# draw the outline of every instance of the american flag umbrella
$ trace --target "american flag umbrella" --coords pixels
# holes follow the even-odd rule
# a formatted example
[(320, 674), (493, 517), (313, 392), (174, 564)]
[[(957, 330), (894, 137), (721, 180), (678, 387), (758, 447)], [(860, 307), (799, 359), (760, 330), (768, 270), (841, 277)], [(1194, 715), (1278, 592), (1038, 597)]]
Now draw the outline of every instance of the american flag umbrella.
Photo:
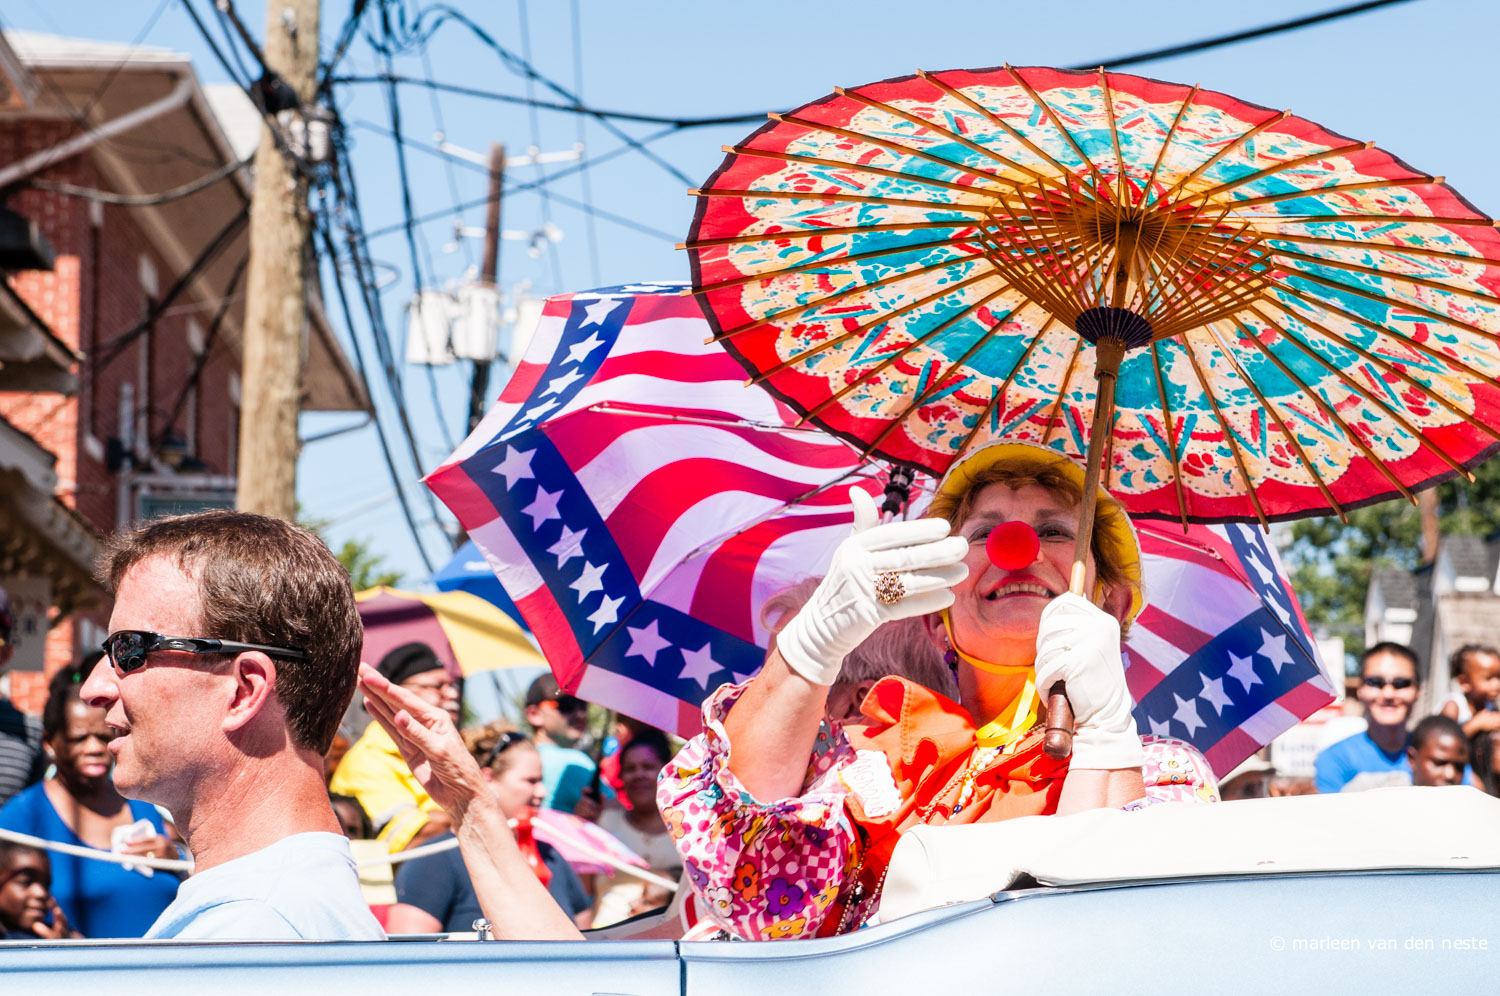
[(746, 678), (761, 666), (767, 641), (757, 610), (770, 594), (823, 568), (852, 521), (846, 487), (860, 482), (875, 495), (883, 490), (876, 468), (855, 458), (848, 445), (816, 430), (789, 428), (790, 412), (762, 392), (744, 390), (740, 368), (706, 338), (703, 316), (677, 285), (644, 285), (554, 297), (499, 402), (449, 460), (426, 478), (433, 491), (457, 516), (526, 620), (561, 685), (579, 696), (681, 735), (697, 732), (701, 699), (723, 682)]
[[(561, 684), (583, 697), (687, 737), (698, 731), (701, 702), (719, 684), (753, 675), (763, 660), (767, 639), (757, 611), (768, 595), (803, 577), (821, 575), (851, 521), (843, 484), (852, 480), (879, 489), (876, 471), (823, 433), (786, 429), (794, 416), (763, 392), (743, 389), (739, 368), (720, 350), (704, 344), (708, 325), (674, 284), (558, 296), (548, 301), (538, 333), (495, 409), (428, 483), (454, 511), (532, 628)], [(1197, 745), (1222, 772), (1332, 698), (1296, 600), (1273, 551), (1255, 528), (1194, 526), (1191, 534), (1142, 532), (1147, 591), (1153, 600), (1131, 631), (1129, 680), (1141, 730), (1178, 736)]]
[(1500, 237), (1492, 221), (1444, 183), (1382, 150), (1293, 115), (1216, 92), (1124, 74), (1007, 67), (918, 74), (836, 92), (774, 119), (734, 148), (702, 189), (689, 241), (694, 286), (719, 342), (776, 398), (867, 454), (941, 473), (960, 454), (995, 437), (1019, 437), (1100, 463), (1103, 483), (1132, 515), (1188, 521), (1265, 521), (1345, 511), (1460, 475), (1495, 451), (1500, 432)]

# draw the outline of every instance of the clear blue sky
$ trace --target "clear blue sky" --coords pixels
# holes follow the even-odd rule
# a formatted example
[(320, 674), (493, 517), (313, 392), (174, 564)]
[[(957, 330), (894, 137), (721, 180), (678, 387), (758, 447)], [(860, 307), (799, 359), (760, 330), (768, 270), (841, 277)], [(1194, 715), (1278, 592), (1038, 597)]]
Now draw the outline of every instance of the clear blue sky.
[[(609, 109), (687, 117), (791, 108), (832, 90), (914, 71), (1011, 64), (1084, 64), (1258, 26), (1344, 5), (1342, 0), (1269, 0), (1253, 6), (1169, 0), (1052, 3), (864, 0), (860, 4), (775, 0), (756, 3), (453, 0), (504, 46), (529, 56), (541, 73), (574, 89), (574, 8), (583, 62), (580, 90), (587, 104)], [(1223, 91), (1261, 104), (1287, 108), (1349, 136), (1375, 141), (1419, 169), (1444, 176), (1483, 211), (1500, 214), (1500, 121), (1494, 85), (1500, 5), (1486, 0), (1414, 0), (1340, 21), (1193, 55), (1133, 66), (1128, 71)], [(575, 207), (522, 192), (505, 201), (505, 228), (536, 229), (547, 213), (565, 235), (553, 253), (531, 258), (517, 241), (503, 246), (501, 284), (529, 280), (535, 293), (552, 293), (641, 280), (686, 278), (688, 261), (670, 243), (685, 236), (693, 206), (679, 180), (633, 151), (590, 170), (594, 205), (664, 234), (656, 236), (602, 218), (593, 224), (599, 270), (593, 270), (589, 224)], [(299, 470), (298, 496), (309, 518), (333, 520), (330, 538), (364, 537), (414, 584), (427, 574), (402, 519), (372, 429), (307, 446)], [(4, 15), (5, 26), (173, 48), (190, 53), (205, 83), (227, 79), (176, 0), (70, 0), (66, 15), (49, 0), (11, 0)], [(402, 94), (403, 125), (408, 137), (431, 144), (439, 113), (450, 141), (479, 152), (496, 139), (513, 151), (566, 149), (580, 139), (575, 116), (467, 98), (407, 87)], [(365, 125), (389, 126), (383, 93), (372, 85), (347, 85), (338, 90), (339, 111), (350, 125), (366, 227), (375, 231), (402, 219), (393, 143)], [(440, 462), (460, 434), (467, 402), (467, 363), (434, 370), (434, 390), (422, 368), (405, 369), (406, 401), (426, 470)], [(458, 24), (440, 27), (426, 50), (431, 77), (444, 82), (525, 96), (527, 84)], [(412, 150), (408, 153), (417, 215), (484, 197), (484, 173)], [(697, 183), (708, 177), (729, 145), (755, 128), (754, 124), (684, 130), (649, 146)], [(375, 239), (371, 251), (395, 277), (381, 293), (399, 351), (412, 273), (400, 231)], [(457, 277), (480, 254), (477, 240), (451, 254), (452, 217), (420, 227), (424, 271), (440, 283)], [(605, 154), (622, 143), (590, 121), (582, 135), (589, 157)], [(325, 52), (350, 8), (345, 0), (324, 0)], [(344, 73), (373, 73), (377, 57), (361, 39), (341, 68)], [(420, 520), (430, 518), (414, 468), (397, 454)], [(257, 37), (264, 31), (265, 4), (242, 0), (236, 6)], [(439, 564), (447, 554), (442, 531), (429, 521), (422, 527), (425, 546)], [(305, 435), (350, 422), (348, 416), (305, 416)], [(397, 57), (397, 73), (428, 76), (421, 54)], [(576, 202), (585, 196), (579, 177), (557, 180), (556, 192)], [(394, 433), (393, 400), (376, 384), (377, 401)], [(512, 185), (535, 179), (536, 170), (522, 168), (507, 177)], [(194, 0), (200, 16), (212, 23), (210, 0)], [(468, 226), (483, 225), (482, 208), (462, 215)], [(638, 138), (656, 126), (621, 124)]]

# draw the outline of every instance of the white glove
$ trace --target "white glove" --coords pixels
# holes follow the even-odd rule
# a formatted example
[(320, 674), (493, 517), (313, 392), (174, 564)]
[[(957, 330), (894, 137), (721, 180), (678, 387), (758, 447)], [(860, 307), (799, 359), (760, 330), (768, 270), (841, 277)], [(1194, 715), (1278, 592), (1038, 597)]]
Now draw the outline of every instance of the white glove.
[[(950, 536), (950, 526), (944, 519), (930, 518), (877, 525), (878, 515), (872, 497), (859, 487), (849, 489), (854, 512), (854, 531), (836, 550), (827, 573), (805, 606), (776, 637), (776, 647), (791, 669), (814, 684), (829, 686), (837, 679), (844, 658), (885, 622), (939, 611), (953, 604), (952, 586), (968, 576), (968, 568), (962, 562), (970, 547), (966, 539)], [(885, 572), (897, 572), (905, 588), (905, 596), (893, 604), (882, 604), (875, 592), (876, 577)]]
[(1065, 593), (1052, 599), (1041, 615), (1037, 640), (1036, 687), (1045, 699), (1056, 681), (1063, 681), (1076, 721), (1071, 768), (1118, 769), (1141, 767), (1144, 755), (1132, 711), (1133, 705), (1124, 676), (1119, 621), (1078, 594)]

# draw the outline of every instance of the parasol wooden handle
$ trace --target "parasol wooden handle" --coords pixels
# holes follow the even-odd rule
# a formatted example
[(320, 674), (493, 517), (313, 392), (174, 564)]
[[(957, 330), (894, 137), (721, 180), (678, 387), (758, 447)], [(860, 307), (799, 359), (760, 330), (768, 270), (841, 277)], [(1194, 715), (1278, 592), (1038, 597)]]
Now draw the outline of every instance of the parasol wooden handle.
[[(1101, 337), (1096, 344), (1096, 367), (1098, 379), (1094, 416), (1091, 428), (1078, 531), (1070, 580), (1070, 593), (1089, 596), (1085, 593), (1088, 555), (1097, 500), (1103, 453), (1109, 437), (1114, 413), (1114, 390), (1120, 364), (1125, 352), (1125, 343), (1112, 337)], [(1044, 753), (1055, 760), (1071, 756), (1075, 721), (1063, 682), (1058, 681), (1047, 691), (1044, 743)]]
[(1066, 695), (1065, 684), (1060, 681), (1053, 684), (1046, 701), (1046, 715), (1043, 748), (1046, 755), (1059, 760), (1071, 756), (1074, 731), (1074, 715)]

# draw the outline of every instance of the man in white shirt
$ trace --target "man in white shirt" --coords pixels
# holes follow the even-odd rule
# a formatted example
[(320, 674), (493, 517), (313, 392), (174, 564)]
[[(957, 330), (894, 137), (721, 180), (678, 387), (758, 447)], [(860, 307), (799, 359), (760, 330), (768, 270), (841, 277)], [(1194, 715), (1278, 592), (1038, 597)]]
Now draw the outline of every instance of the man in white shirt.
[(168, 808), (194, 857), (196, 871), (145, 936), (152, 938), (376, 940), (385, 936), (361, 896), (356, 870), (323, 785), (323, 759), (355, 687), (363, 634), (347, 573), (315, 535), (280, 520), (241, 512), (219, 511), (155, 520), (117, 538), (103, 556), (101, 572), (116, 594), (105, 655), (80, 689), (84, 701), (107, 710), (116, 785), (123, 794)]

